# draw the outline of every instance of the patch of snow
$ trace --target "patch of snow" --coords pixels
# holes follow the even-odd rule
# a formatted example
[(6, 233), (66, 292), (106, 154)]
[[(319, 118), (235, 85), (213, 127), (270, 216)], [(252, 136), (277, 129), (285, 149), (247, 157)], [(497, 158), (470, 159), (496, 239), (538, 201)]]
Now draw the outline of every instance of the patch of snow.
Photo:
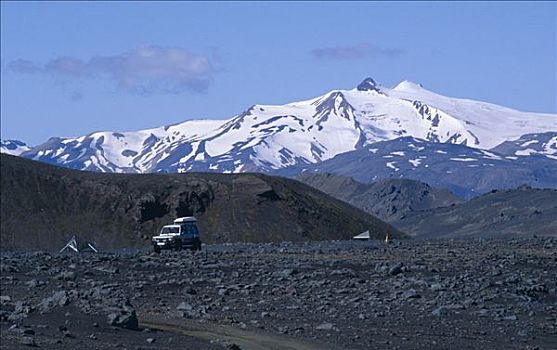
[(420, 165), (421, 161), (421, 159), (419, 158), (415, 159), (412, 159), (408, 160), (414, 167), (418, 167)]
[(528, 148), (528, 149), (521, 150), (517, 150), (515, 153), (515, 155), (524, 156), (528, 156), (532, 154), (536, 154), (537, 152), (536, 150)]
[(413, 144), (409, 144), (409, 146), (408, 144), (409, 148), (411, 148), (417, 151), (421, 151), (425, 149), (425, 147), (421, 146), (417, 146)]
[(540, 142), (537, 140), (533, 140), (525, 142), (520, 145), (522, 147), (527, 147), (527, 146)]
[(396, 162), (387, 162), (386, 166), (389, 168), (396, 170), (394, 171), (398, 171), (401, 170), (394, 165), (395, 163), (396, 165)]
[(453, 161), (468, 162), (473, 161), (477, 161), (477, 159), (473, 158), (451, 158), (449, 159)]
[(501, 157), (495, 154), (484, 150), (484, 151), (481, 152), (485, 155), (483, 158), (499, 160), (501, 159)]

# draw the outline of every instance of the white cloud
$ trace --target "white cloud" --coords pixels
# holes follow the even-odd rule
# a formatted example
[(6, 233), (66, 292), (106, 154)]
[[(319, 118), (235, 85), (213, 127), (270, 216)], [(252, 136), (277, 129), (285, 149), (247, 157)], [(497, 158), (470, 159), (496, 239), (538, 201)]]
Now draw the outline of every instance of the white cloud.
[(181, 48), (150, 45), (143, 45), (117, 55), (107, 56), (95, 56), (85, 61), (77, 58), (67, 57), (58, 57), (42, 65), (37, 64), (27, 60), (17, 60), (10, 63), (9, 68), (20, 73), (39, 74), (45, 74), (72, 79), (91, 78), (107, 78), (114, 82), (118, 88), (130, 93), (139, 94), (165, 93), (178, 94), (188, 91), (197, 92), (205, 92), (212, 81), (215, 70), (209, 58), (205, 56), (195, 54)]

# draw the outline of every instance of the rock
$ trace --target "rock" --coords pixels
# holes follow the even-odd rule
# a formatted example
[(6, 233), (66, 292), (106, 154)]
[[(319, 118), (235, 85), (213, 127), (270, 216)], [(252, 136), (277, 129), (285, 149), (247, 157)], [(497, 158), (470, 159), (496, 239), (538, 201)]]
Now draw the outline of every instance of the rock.
[(71, 281), (76, 279), (76, 273), (72, 271), (64, 271), (54, 277), (57, 280)]
[(182, 302), (175, 308), (179, 311), (191, 311), (193, 310), (193, 306), (191, 304), (184, 302)]
[(197, 291), (193, 288), (190, 287), (186, 289), (185, 292), (187, 294), (192, 295), (196, 295), (197, 293)]
[(441, 291), (445, 290), (445, 289), (441, 283), (433, 283), (430, 285), (430, 289), (433, 291)]
[(334, 329), (335, 327), (332, 323), (326, 322), (316, 326), (315, 330), (324, 330), (329, 331)]
[(147, 338), (146, 341), (147, 343), (151, 344), (155, 342), (157, 340), (154, 338)]
[(138, 324), (139, 324), (135, 309), (130, 306), (126, 305), (118, 310), (109, 314), (107, 317), (108, 324), (118, 327), (135, 330), (138, 329)]
[(299, 271), (295, 269), (284, 269), (277, 274), (280, 276), (287, 277), (292, 276), (299, 273)]
[(389, 269), (388, 274), (391, 275), (397, 275), (403, 272), (402, 268), (403, 266), (403, 264), (399, 262), (394, 266)]
[(70, 303), (69, 297), (66, 291), (57, 291), (50, 297), (45, 298), (39, 303), (38, 308), (41, 313), (45, 313), (49, 312), (57, 306), (64, 306)]
[(25, 336), (20, 339), (20, 343), (27, 346), (32, 347), (36, 347), (37, 345), (34, 338), (33, 337)]
[(407, 299), (412, 299), (421, 298), (421, 295), (414, 289), (410, 289), (405, 291), (401, 294), (401, 298), (406, 300)]
[(28, 316), (28, 314), (32, 313), (35, 309), (31, 306), (26, 303), (26, 302), (19, 301), (15, 303), (15, 307), (13, 312), (7, 317), (8, 320), (12, 322), (19, 322)]
[(445, 307), (441, 306), (432, 311), (432, 315), (437, 316), (442, 316), (447, 314), (447, 309)]
[(32, 329), (28, 328), (24, 328), (23, 330), (23, 334), (28, 335), (35, 335), (35, 331)]

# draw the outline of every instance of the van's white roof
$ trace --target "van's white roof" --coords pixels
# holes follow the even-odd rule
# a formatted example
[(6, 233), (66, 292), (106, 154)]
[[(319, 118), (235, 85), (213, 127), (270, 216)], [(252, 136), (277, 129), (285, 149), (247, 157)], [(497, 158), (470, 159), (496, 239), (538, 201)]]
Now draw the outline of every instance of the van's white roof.
[(191, 216), (187, 217), (176, 218), (174, 221), (175, 225), (177, 223), (190, 222), (194, 222), (198, 220), (195, 217)]

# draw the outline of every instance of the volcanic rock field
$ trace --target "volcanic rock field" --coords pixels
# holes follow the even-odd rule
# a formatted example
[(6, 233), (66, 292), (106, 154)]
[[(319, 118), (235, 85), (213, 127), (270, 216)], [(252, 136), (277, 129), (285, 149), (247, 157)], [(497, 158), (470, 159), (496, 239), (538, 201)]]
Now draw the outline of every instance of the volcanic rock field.
[(377, 242), (330, 241), (326, 242), (205, 245), (200, 252), (164, 252), (158, 255), (146, 249), (139, 250), (73, 254), (5, 252), (1, 254), (1, 349), (25, 349), (32, 347), (47, 349), (454, 349), (557, 349), (557, 239), (532, 237), (513, 240), (449, 240)]

